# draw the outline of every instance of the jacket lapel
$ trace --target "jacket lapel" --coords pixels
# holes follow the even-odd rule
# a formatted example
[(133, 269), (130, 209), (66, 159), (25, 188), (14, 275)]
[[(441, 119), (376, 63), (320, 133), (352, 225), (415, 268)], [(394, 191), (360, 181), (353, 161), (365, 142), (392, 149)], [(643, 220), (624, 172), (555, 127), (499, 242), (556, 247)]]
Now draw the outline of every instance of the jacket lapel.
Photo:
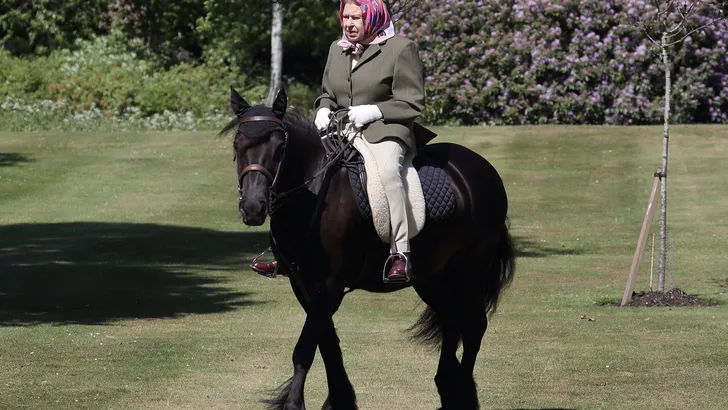
[(357, 70), (364, 64), (382, 51), (380, 49), (380, 44), (373, 44), (368, 46), (361, 56), (357, 64), (352, 71), (353, 72)]

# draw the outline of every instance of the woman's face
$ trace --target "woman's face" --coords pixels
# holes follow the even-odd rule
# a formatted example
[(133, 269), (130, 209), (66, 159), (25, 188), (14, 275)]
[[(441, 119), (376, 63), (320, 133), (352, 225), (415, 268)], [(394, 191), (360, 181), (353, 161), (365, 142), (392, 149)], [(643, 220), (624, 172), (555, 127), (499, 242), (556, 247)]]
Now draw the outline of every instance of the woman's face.
[(361, 8), (355, 4), (351, 3), (347, 3), (344, 7), (343, 12), (343, 27), (347, 40), (351, 42), (358, 42), (362, 40), (364, 35), (362, 12)]

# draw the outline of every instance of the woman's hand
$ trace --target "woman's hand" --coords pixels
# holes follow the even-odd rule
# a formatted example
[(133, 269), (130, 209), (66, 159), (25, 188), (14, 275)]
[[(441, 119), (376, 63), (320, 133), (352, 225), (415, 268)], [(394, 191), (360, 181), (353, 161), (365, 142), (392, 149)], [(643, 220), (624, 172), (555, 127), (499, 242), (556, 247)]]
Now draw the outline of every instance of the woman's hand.
[(356, 127), (360, 128), (367, 124), (383, 118), (382, 113), (376, 105), (360, 105), (358, 106), (349, 107), (348, 118)]
[(323, 131), (323, 130), (327, 129), (330, 122), (330, 116), (331, 110), (325, 107), (318, 110), (314, 121), (315, 125), (319, 131)]

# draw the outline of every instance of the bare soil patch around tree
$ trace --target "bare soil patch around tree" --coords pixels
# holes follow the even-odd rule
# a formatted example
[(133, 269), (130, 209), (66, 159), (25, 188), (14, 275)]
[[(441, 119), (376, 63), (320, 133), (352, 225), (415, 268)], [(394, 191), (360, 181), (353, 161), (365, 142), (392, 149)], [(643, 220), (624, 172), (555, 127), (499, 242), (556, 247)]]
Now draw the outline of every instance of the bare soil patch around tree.
[(713, 306), (709, 301), (702, 300), (695, 296), (688, 294), (679, 288), (673, 288), (666, 292), (658, 292), (654, 291), (633, 293), (631, 300), (624, 306), (637, 307), (683, 307), (706, 306)]

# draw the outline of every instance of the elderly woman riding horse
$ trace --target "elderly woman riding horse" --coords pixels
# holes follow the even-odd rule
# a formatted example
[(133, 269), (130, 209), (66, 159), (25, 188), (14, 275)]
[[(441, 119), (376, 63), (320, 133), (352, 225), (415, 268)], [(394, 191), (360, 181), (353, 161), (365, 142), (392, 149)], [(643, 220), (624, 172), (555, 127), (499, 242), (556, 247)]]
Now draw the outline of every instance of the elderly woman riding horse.
[[(421, 109), (419, 74), (399, 62), (418, 63), (414, 44), (395, 36), (365, 47), (349, 78), (350, 89), (331, 72), (347, 71), (359, 46), (331, 45), (323, 95), (318, 101), (317, 125), (298, 112), (287, 110), (285, 90), (280, 91), (272, 107), (250, 106), (235, 90), (231, 90), (231, 106), (236, 116), (221, 132), (235, 132), (233, 145), (238, 175), (239, 209), (246, 225), (260, 226), (270, 217), (270, 245), (278, 264), (277, 271), (288, 277), (295, 295), (306, 312), (306, 319), (293, 353), (294, 376), (281, 386), (279, 394), (268, 402), (270, 408), (280, 410), (304, 410), (304, 385), (318, 347), (326, 369), (329, 395), (322, 409), (357, 409), (356, 396), (345, 369), (333, 317), (348, 292), (357, 289), (373, 292), (392, 292), (411, 286), (428, 307), (413, 327), (414, 339), (439, 345), (440, 355), (435, 381), (443, 409), (473, 410), (480, 407), (473, 370), (490, 315), (496, 309), (499, 298), (514, 276), (515, 254), (508, 227), (508, 202), (504, 184), (494, 167), (485, 158), (462, 146), (450, 143), (416, 145), (415, 168), (438, 175), (452, 206), (436, 218), (428, 219), (420, 232), (407, 243), (399, 232), (390, 237), (402, 254), (411, 245), (411, 262), (417, 271), (413, 281), (382, 283), (382, 267), (392, 253), (360, 210), (360, 201), (353, 192), (352, 171), (342, 159), (349, 145), (347, 135), (334, 135), (331, 140), (340, 142), (332, 152), (323, 144), (317, 128), (329, 128), (324, 110), (352, 106), (347, 115), (350, 121), (363, 127), (365, 137), (372, 147), (396, 136), (383, 155), (399, 164), (404, 153), (413, 148), (410, 125)], [(365, 6), (373, 1), (342, 2), (341, 13), (349, 6), (348, 20), (358, 15), (349, 4), (358, 4), (367, 22)], [(387, 352), (401, 347), (390, 341), (383, 341)], [(459, 361), (456, 351), (462, 343), (462, 357)], [(357, 27), (350, 28), (350, 34), (356, 34)], [(377, 35), (386, 38), (387, 29)]]
[[(422, 67), (419, 57), (417, 45), (410, 40), (395, 34), (394, 26), (384, 3), (380, 0), (341, 0), (339, 16), (343, 32), (342, 39), (331, 44), (323, 77), (323, 93), (316, 100), (315, 124), (321, 132), (328, 127), (332, 111), (348, 108), (348, 120), (362, 130), (363, 140), (375, 158), (376, 167), (381, 178), (389, 209), (393, 242), (391, 264), (385, 279), (389, 283), (407, 280), (412, 277), (410, 251), (410, 230), (406, 206), (407, 197), (402, 179), (402, 165), (405, 155), (413, 155), (416, 149), (415, 136), (413, 132), (414, 122), (421, 114), (425, 104), (425, 96)], [(256, 271), (272, 277), (277, 267), (277, 262), (255, 262), (250, 266)], [(419, 142), (424, 144), (435, 135), (418, 126)]]

